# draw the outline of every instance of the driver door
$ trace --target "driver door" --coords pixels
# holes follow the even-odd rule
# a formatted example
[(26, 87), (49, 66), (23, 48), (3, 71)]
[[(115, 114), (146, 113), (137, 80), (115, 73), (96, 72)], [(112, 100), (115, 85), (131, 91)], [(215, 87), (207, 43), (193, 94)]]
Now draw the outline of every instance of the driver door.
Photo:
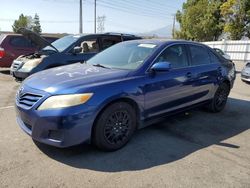
[[(85, 39), (80, 41), (72, 48), (69, 59), (68, 60), (68, 64), (80, 62), (82, 62), (86, 61), (91, 58), (95, 55), (100, 51), (99, 38), (97, 37), (91, 37), (87, 38), (83, 38)], [(74, 53), (74, 47), (80, 47), (81, 49), (81, 51), (77, 53)]]

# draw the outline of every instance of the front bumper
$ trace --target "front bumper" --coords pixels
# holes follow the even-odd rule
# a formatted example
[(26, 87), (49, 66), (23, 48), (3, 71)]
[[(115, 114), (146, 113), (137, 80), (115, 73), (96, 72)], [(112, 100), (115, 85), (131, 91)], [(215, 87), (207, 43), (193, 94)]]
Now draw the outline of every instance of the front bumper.
[(29, 135), (35, 140), (42, 143), (62, 148), (80, 144), (84, 142), (89, 141), (91, 137), (92, 126), (94, 122), (95, 112), (95, 108), (86, 104), (68, 108), (55, 110), (46, 110), (42, 111), (36, 110), (37, 108), (45, 99), (40, 101), (30, 109), (26, 109), (19, 105), (17, 101), (16, 102), (17, 122), (24, 132), (25, 132)]
[(241, 79), (244, 81), (250, 82), (250, 73), (242, 73), (241, 75)]
[(10, 74), (18, 80), (23, 80), (29, 76), (32, 75), (28, 72), (21, 72), (17, 70), (15, 71), (11, 69), (10, 72)]

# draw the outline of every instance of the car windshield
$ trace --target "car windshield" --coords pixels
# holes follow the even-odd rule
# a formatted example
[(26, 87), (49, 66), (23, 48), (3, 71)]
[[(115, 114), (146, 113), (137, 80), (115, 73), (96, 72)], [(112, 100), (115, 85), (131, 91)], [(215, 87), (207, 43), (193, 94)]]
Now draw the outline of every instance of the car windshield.
[(1, 34), (0, 35), (0, 45), (2, 41), (4, 39), (5, 35)]
[[(69, 35), (70, 36), (66, 36), (57, 40), (52, 43), (51, 44), (60, 52), (64, 51), (67, 48), (79, 39), (79, 36)], [(46, 47), (42, 49), (42, 51), (51, 50), (55, 50), (50, 46), (46, 46)]]
[(129, 43), (124, 42), (126, 43), (120, 43), (109, 48), (98, 54), (92, 58), (87, 62), (89, 64), (96, 65), (109, 68), (120, 69), (136, 70), (146, 59), (150, 55), (151, 55), (156, 46), (155, 44), (145, 43), (133, 43), (127, 42)]

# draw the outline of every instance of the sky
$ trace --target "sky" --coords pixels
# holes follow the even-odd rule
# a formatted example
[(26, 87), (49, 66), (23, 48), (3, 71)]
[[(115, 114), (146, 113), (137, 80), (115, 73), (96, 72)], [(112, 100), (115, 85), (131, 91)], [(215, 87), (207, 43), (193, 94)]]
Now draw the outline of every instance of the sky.
[[(182, 5), (185, 0), (107, 0), (97, 0), (97, 16), (105, 16), (106, 18), (104, 24), (105, 28), (105, 32), (116, 32), (139, 33), (144, 33), (171, 25), (173, 24), (173, 14), (175, 14), (177, 10), (181, 10)], [(0, 31), (12, 31), (12, 25), (15, 19), (17, 19), (21, 13), (28, 16), (34, 16), (36, 12), (40, 18), (43, 33), (79, 33), (79, 0), (0, 0), (1, 9), (0, 14)], [(83, 0), (83, 33), (94, 33), (94, 0)]]

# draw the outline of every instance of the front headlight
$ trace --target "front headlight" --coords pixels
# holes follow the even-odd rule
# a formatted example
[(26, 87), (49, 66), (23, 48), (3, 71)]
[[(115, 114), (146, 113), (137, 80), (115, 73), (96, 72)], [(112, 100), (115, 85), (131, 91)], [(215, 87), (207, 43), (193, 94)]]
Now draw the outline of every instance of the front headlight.
[(84, 94), (78, 94), (62, 95), (52, 96), (45, 100), (38, 108), (38, 110), (46, 110), (51, 109), (64, 108), (78, 105), (86, 103), (91, 97), (92, 97), (93, 93), (86, 93)]
[(30, 60), (25, 63), (23, 63), (25, 64), (21, 67), (22, 71), (27, 72), (29, 72), (38, 65), (41, 61), (41, 59), (33, 59), (35, 60)]

